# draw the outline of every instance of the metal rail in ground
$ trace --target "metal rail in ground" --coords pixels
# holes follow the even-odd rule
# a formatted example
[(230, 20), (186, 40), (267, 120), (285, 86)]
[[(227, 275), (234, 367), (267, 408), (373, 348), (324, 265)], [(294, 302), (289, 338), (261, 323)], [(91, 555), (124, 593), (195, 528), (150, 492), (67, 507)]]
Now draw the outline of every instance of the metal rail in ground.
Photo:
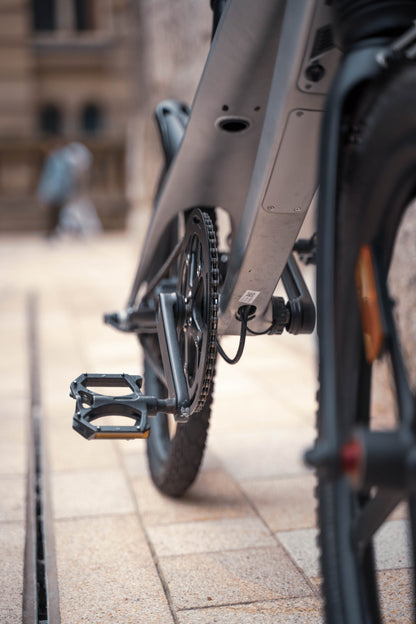
[(45, 445), (44, 428), (40, 384), (40, 356), (38, 318), (38, 301), (36, 295), (32, 294), (27, 297), (26, 312), (29, 360), (30, 400), (28, 444), (28, 464), (26, 510), (26, 535), (24, 569), (23, 624), (60, 624), (59, 598), (55, 552), (53, 521), (50, 500), (47, 454)]

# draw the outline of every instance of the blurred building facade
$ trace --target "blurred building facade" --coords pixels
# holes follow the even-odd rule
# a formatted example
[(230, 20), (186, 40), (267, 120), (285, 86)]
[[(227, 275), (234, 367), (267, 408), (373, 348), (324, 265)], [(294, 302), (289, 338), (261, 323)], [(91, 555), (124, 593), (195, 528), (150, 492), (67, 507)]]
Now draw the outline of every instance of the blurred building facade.
[(171, 98), (182, 101), (188, 104), (192, 103), (210, 46), (212, 23), (212, 14), (209, 0), (133, 0), (136, 11), (137, 34), (134, 55), (134, 79), (136, 112), (129, 143), (129, 194), (135, 206), (146, 209), (151, 207), (155, 188), (158, 182), (163, 161), (158, 133), (152, 112), (160, 101)]
[(45, 225), (45, 208), (36, 200), (36, 190), (45, 156), (59, 142), (81, 141), (90, 149), (94, 157), (92, 197), (104, 226), (109, 229), (123, 227), (127, 211), (126, 188), (126, 139), (128, 124), (137, 107), (135, 57), (137, 53), (137, 8), (134, 0), (0, 0), (0, 231), (43, 230)]

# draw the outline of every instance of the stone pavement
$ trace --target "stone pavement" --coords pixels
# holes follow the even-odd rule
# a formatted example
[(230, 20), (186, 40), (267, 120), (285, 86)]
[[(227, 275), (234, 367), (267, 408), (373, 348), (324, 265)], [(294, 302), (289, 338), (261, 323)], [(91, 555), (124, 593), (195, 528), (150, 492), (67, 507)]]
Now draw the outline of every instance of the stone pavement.
[[(82, 372), (142, 372), (141, 354), (135, 338), (107, 328), (101, 321), (102, 312), (117, 310), (125, 302), (138, 255), (137, 235), (106, 235), (96, 240), (47, 242), (37, 237), (0, 237), (0, 326), (2, 351), (0, 366), (0, 622), (21, 623), (24, 567), (26, 484), (30, 387), (28, 371), (27, 294), (34, 291), (38, 299), (43, 444), (47, 451), (45, 483), (49, 482), (52, 507), (51, 530), (55, 548), (60, 615), (62, 624), (94, 623), (195, 624), (225, 623), (230, 624), (316, 624), (322, 621), (313, 493), (314, 478), (302, 464), (302, 453), (314, 438), (316, 375), (313, 337), (260, 337), (249, 340), (242, 361), (233, 368), (220, 361), (216, 379), (214, 408), (206, 455), (199, 478), (182, 500), (165, 499), (154, 489), (148, 476), (144, 441), (86, 441), (71, 429), (73, 402), (68, 395), (69, 383)], [(391, 535), (381, 555), (380, 566), (388, 570), (391, 591), (401, 587), (401, 571), (408, 566), (402, 518), (390, 522)], [(234, 352), (236, 337), (222, 341), (227, 351)], [(388, 621), (406, 622), (400, 615)], [(397, 549), (398, 534), (403, 544)]]

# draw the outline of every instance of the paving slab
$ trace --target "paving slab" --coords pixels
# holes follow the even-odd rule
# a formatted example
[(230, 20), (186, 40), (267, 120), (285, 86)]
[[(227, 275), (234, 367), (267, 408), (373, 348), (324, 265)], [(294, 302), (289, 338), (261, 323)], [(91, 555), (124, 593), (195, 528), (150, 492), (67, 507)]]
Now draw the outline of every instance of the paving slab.
[(148, 535), (158, 556), (163, 557), (174, 555), (183, 555), (196, 553), (221, 552), (228, 550), (240, 550), (248, 548), (275, 547), (275, 542), (269, 530), (259, 518), (229, 518), (225, 519), (198, 522), (176, 523), (158, 527), (148, 528)]
[(261, 549), (251, 549), (160, 558), (160, 563), (169, 587), (174, 605), (178, 610), (185, 609), (253, 602), (281, 598), (311, 596), (314, 591), (281, 547), (277, 545), (273, 548)]
[(52, 499), (56, 519), (91, 516), (127, 514), (134, 512), (134, 505), (130, 491), (120, 470), (97, 469), (99, 470), (83, 470), (67, 472), (57, 472), (52, 475)]
[(178, 615), (179, 624), (323, 624), (320, 601), (312, 598), (284, 600), (269, 602), (258, 602), (242, 605), (230, 605), (219, 608), (210, 608), (186, 611), (180, 611)]
[(1, 318), (0, 333), (1, 356), (0, 361), (0, 395), (3, 399), (7, 398), (18, 400), (22, 397), (28, 397), (28, 387), (27, 376), (28, 372), (26, 318), (26, 295), (13, 287), (8, 289), (0, 278), (0, 314)]
[(255, 507), (257, 512), (267, 524), (273, 532), (313, 527), (316, 521), (315, 512), (316, 503), (314, 493), (316, 482), (314, 475), (301, 475), (288, 478), (272, 479), (257, 479), (241, 482), (242, 488)]
[(147, 527), (184, 522), (211, 521), (216, 519), (233, 518), (240, 518), (244, 516), (254, 516), (254, 511), (236, 483), (225, 471), (202, 471), (196, 482), (182, 498), (172, 500), (159, 493), (147, 477), (133, 480), (134, 491), (143, 521)]
[(150, 553), (145, 537), (135, 515), (118, 516), (57, 522), (55, 527), (59, 586), (62, 624), (71, 624), (75, 622), (127, 624), (137, 624), (142, 621), (148, 624), (173, 624), (174, 621), (159, 577)]
[(413, 599), (412, 594), (413, 580), (411, 571), (403, 569), (397, 570), (383, 570), (378, 573), (378, 582), (381, 589), (380, 594), (380, 600), (385, 617), (385, 621), (391, 624), (412, 624), (414, 620), (412, 616), (413, 606)]
[(410, 530), (408, 521), (404, 519), (399, 519), (386, 522), (377, 533), (375, 541), (376, 562), (378, 569), (408, 568), (412, 566), (411, 557), (411, 551), (412, 553)]
[[(311, 443), (314, 433), (313, 427), (284, 428), (277, 425), (273, 426), (259, 428), (254, 436), (252, 431), (237, 431), (232, 434), (212, 435), (210, 441), (212, 447), (230, 474), (238, 481), (259, 478), (269, 478), (310, 473), (304, 464), (303, 457), (305, 450)], [(256, 400), (257, 406), (261, 410), (261, 400)], [(251, 420), (254, 424), (254, 415)]]
[(301, 529), (292, 531), (278, 532), (277, 537), (298, 567), (302, 570), (307, 577), (312, 578), (319, 577), (320, 573), (319, 564), (319, 551), (317, 541), (318, 532), (317, 529)]
[[(408, 568), (412, 566), (411, 557), (410, 538), (407, 520), (400, 519), (386, 522), (376, 535), (375, 544), (376, 566), (380, 570)], [(318, 533), (317, 529), (302, 529), (276, 533), (278, 538), (292, 558), (308, 577), (318, 577), (320, 573), (319, 568), (319, 550), (317, 542)]]
[(50, 465), (53, 471), (60, 472), (87, 470), (113, 469), (119, 466), (119, 461), (117, 451), (114, 444), (108, 441), (103, 441), (103, 444), (94, 444), (94, 441), (89, 442), (80, 436), (76, 435), (70, 424), (68, 427), (68, 415), (73, 411), (73, 401), (67, 406), (67, 409), (60, 408), (61, 415), (58, 418), (58, 408), (51, 407), (50, 410), (54, 415), (49, 418), (50, 426), (48, 433), (48, 441)]
[(23, 525), (25, 518), (26, 479), (26, 477), (17, 474), (8, 476), (9, 477), (0, 476), (0, 523), (5, 522), (14, 522), (18, 525), (24, 526)]
[(8, 475), (25, 474), (26, 468), (27, 444), (27, 435), (26, 431), (27, 423), (27, 419), (15, 414), (13, 409), (6, 408), (2, 413), (0, 420), (0, 475)]
[[(283, 427), (303, 427), (306, 422), (315, 425), (315, 399), (317, 386), (316, 359), (314, 351), (315, 337), (282, 335), (278, 336), (248, 337), (243, 357), (237, 366), (231, 367), (222, 360), (218, 359), (214, 403), (214, 408), (217, 414), (212, 423), (213, 433), (244, 431), (271, 425)], [(236, 337), (223, 337), (221, 343), (226, 352), (236, 352)], [(299, 339), (302, 345), (296, 344)]]
[(22, 522), (0, 522), (0, 551), (1, 555), (0, 576), (0, 621), (9, 624), (21, 624), (22, 619), (23, 587), (23, 568), (25, 537), (25, 530)]

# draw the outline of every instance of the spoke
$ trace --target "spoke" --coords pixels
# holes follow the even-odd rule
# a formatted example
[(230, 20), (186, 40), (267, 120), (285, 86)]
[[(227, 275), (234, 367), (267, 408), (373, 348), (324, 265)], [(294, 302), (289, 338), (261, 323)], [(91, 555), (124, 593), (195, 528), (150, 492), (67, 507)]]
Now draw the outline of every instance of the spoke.
[(186, 296), (188, 288), (189, 274), (189, 268), (190, 256), (187, 252), (186, 257), (185, 262), (184, 262), (181, 275), (179, 277), (179, 284), (180, 292), (185, 296)]
[(188, 364), (190, 373), (198, 369), (200, 357), (201, 347), (203, 336), (203, 332), (199, 329), (197, 325), (193, 324), (188, 328), (187, 332)]
[(191, 341), (190, 332), (188, 328), (187, 330), (184, 334), (184, 365), (188, 373), (189, 375), (190, 373), (190, 361), (191, 357), (190, 348)]
[(195, 325), (194, 337), (197, 344), (199, 349), (202, 343), (204, 334), (202, 329), (197, 325)]
[(196, 278), (192, 286), (192, 295), (195, 300), (201, 286), (201, 284), (203, 281), (197, 274), (197, 280)]
[(202, 331), (197, 323), (193, 321), (191, 326), (189, 327), (187, 332), (194, 342), (200, 342), (202, 335)]
[(206, 327), (206, 318), (204, 321), (204, 312), (201, 308), (201, 304), (204, 304), (202, 295), (204, 287), (204, 283), (202, 279), (199, 279), (193, 294), (193, 298), (194, 304), (192, 312), (192, 320), (198, 331), (202, 331), (202, 327), (205, 325)]
[(191, 253), (189, 271), (189, 280), (188, 282), (190, 291), (193, 292), (194, 288), (195, 280), (197, 272), (197, 249), (195, 249), (195, 238), (194, 240), (191, 249)]

